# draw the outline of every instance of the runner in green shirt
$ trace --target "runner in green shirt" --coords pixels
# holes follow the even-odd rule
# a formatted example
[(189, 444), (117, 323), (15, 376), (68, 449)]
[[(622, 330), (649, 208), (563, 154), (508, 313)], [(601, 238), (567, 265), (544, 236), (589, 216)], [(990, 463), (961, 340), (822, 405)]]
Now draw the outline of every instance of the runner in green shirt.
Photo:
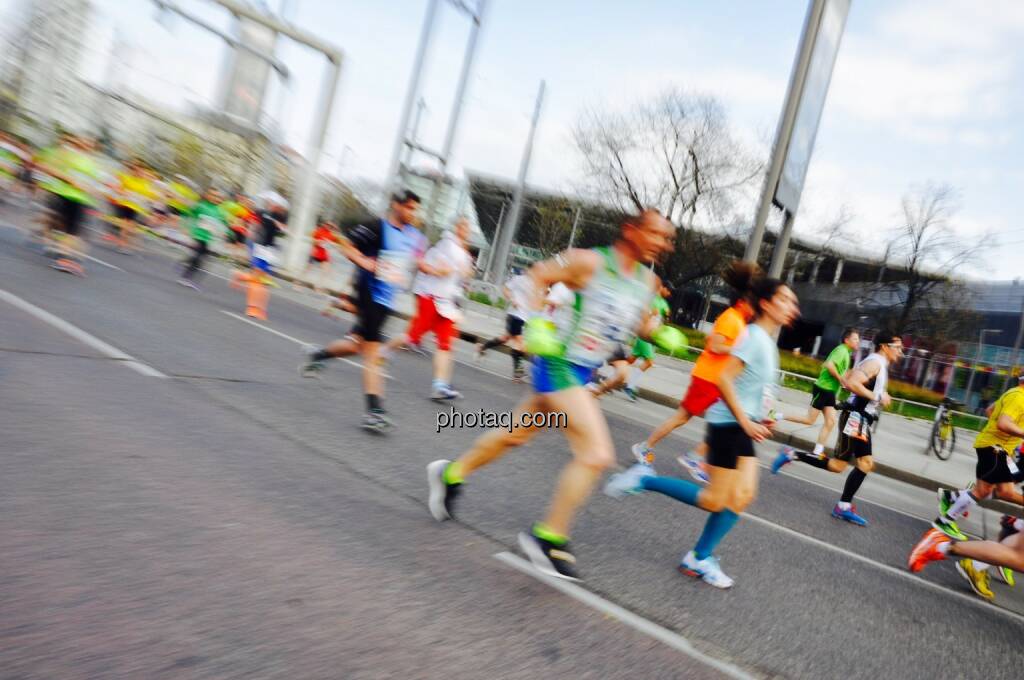
[(832, 350), (824, 362), (818, 379), (813, 386), (810, 406), (805, 416), (786, 416), (785, 420), (812, 426), (817, 420), (819, 413), (824, 413), (824, 424), (820, 431), (813, 451), (814, 455), (823, 456), (825, 445), (837, 421), (836, 406), (840, 390), (845, 387), (845, 377), (850, 368), (852, 353), (858, 347), (860, 340), (859, 333), (853, 328), (844, 329), (841, 344)]
[[(641, 375), (652, 367), (654, 362), (655, 350), (653, 344), (638, 337), (634, 343), (629, 361), (631, 368), (629, 377), (623, 390), (629, 399), (635, 402), (638, 397), (637, 385)], [(656, 313), (666, 322), (671, 321), (671, 309), (666, 299), (671, 296), (671, 292), (662, 284), (658, 295), (653, 299), (652, 310)]]
[(199, 269), (202, 260), (209, 251), (212, 243), (218, 236), (218, 231), (222, 238), (230, 225), (230, 215), (222, 208), (223, 194), (215, 188), (211, 187), (206, 192), (203, 197), (187, 214), (190, 224), (191, 235), (194, 239), (193, 254), (185, 264), (180, 284), (198, 290), (193, 278)]

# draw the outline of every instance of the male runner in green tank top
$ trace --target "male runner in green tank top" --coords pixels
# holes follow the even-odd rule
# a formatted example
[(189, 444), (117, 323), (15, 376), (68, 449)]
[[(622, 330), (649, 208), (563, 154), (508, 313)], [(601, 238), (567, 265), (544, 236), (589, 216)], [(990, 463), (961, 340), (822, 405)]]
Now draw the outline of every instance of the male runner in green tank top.
[(534, 289), (530, 308), (540, 311), (547, 288), (560, 281), (576, 292), (573, 312), (554, 333), (551, 344), (559, 349), (533, 359), (533, 394), (516, 408), (509, 430), (497, 429), (482, 436), (457, 461), (436, 460), (427, 467), (430, 490), (429, 509), (438, 522), (452, 518), (454, 501), (469, 474), (499, 458), (510, 449), (527, 442), (542, 429), (531, 419), (548, 414), (565, 414), (566, 434), (574, 457), (561, 472), (546, 518), (518, 536), (520, 546), (538, 569), (557, 578), (576, 579), (575, 559), (569, 549), (568, 536), (573, 519), (606, 469), (616, 461), (609, 429), (598, 403), (583, 387), (593, 369), (602, 363), (616, 343), (623, 343), (634, 335), (651, 336), (658, 320), (649, 307), (657, 288), (655, 277), (645, 266), (672, 248), (675, 227), (657, 211), (649, 210), (624, 220), (617, 240), (609, 249), (573, 250), (534, 265), (528, 273)]

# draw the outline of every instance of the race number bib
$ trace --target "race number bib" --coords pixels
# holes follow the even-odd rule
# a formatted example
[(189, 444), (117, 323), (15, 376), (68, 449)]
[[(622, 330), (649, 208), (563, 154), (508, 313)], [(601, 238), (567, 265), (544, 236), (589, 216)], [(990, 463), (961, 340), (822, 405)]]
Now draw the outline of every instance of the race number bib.
[(1010, 473), (1015, 476), (1019, 474), (1019, 468), (1017, 462), (1014, 455), (1010, 453), (1007, 453), (1007, 467)]
[(271, 265), (277, 264), (278, 259), (275, 249), (261, 245), (254, 245), (253, 250), (253, 256)]
[(855, 411), (851, 411), (842, 432), (844, 435), (865, 441), (867, 440), (867, 435), (862, 433), (863, 425), (863, 416), (859, 413)]
[(452, 300), (434, 297), (434, 302), (435, 308), (441, 316), (452, 321), (457, 324), (461, 322), (463, 318), (462, 312), (455, 304)]
[(388, 250), (381, 250), (377, 256), (376, 277), (381, 280), (401, 289), (406, 289), (410, 286), (412, 277), (412, 266), (413, 262), (411, 254), (402, 251)]
[(587, 301), (588, 306), (577, 330), (575, 339), (568, 349), (566, 357), (570, 362), (582, 365), (599, 365), (606, 359), (612, 346), (626, 341), (636, 323), (636, 313), (627, 306), (628, 302), (618, 295), (614, 287), (602, 284)]

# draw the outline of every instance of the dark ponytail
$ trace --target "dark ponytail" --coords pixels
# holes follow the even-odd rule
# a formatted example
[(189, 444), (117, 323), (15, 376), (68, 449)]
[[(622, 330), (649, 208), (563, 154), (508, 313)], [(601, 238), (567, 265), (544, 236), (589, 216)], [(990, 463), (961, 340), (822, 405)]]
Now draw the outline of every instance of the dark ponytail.
[(758, 277), (752, 282), (750, 290), (749, 299), (754, 310), (755, 319), (761, 317), (763, 312), (759, 302), (770, 300), (775, 296), (779, 289), (787, 285), (782, 281), (775, 278), (763, 277)]
[(755, 281), (764, 275), (758, 264), (739, 260), (735, 260), (729, 264), (720, 276), (730, 289), (730, 306), (735, 305), (739, 300), (744, 299), (751, 301), (750, 294)]

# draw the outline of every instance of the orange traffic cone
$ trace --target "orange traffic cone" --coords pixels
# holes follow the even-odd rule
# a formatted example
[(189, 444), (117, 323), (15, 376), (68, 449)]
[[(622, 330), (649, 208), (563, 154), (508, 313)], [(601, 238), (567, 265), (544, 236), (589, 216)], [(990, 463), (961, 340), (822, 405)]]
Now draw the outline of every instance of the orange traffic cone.
[(249, 283), (250, 279), (250, 275), (246, 272), (242, 270), (236, 270), (231, 277), (229, 284), (232, 289), (237, 290), (241, 290), (243, 286)]
[(267, 305), (269, 298), (269, 291), (266, 285), (261, 282), (258, 277), (249, 277), (247, 296), (247, 304), (246, 315), (256, 319), (263, 320), (267, 320)]

